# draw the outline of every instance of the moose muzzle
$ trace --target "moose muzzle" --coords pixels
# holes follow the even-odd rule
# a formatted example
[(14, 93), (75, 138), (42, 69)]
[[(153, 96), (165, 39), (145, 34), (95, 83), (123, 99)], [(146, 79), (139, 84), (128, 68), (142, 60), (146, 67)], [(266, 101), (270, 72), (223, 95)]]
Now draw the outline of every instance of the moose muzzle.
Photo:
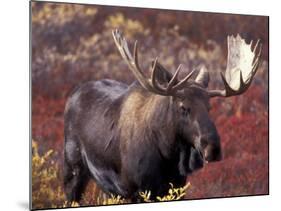
[(220, 145), (207, 145), (205, 149), (204, 150), (204, 155), (205, 161), (209, 162), (213, 162), (222, 160), (222, 156), (221, 147)]

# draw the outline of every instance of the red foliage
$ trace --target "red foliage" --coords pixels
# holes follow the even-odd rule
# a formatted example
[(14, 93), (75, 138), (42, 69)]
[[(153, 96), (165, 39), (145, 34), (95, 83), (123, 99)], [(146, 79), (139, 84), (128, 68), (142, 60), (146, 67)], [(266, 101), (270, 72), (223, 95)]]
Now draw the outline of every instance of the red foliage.
[(63, 147), (64, 134), (63, 123), (63, 116), (65, 103), (66, 99), (64, 98), (55, 99), (47, 96), (41, 96), (39, 95), (32, 99), (32, 138), (39, 142), (39, 151), (45, 151), (45, 149), (52, 148), (61, 151)]

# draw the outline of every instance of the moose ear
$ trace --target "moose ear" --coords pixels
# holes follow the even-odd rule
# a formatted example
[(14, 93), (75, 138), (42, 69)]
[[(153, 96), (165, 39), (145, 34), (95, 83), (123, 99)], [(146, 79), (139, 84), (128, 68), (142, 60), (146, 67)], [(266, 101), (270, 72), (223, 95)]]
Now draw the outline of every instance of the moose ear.
[[(156, 77), (159, 83), (163, 84), (168, 83), (169, 83), (169, 82), (172, 78), (172, 74), (168, 71), (158, 62), (157, 61), (155, 69), (156, 73)], [(153, 66), (154, 62), (153, 61), (151, 65)]]
[(209, 87), (208, 86), (209, 80), (209, 73), (205, 66), (202, 66), (195, 80), (195, 82), (199, 84), (205, 88)]

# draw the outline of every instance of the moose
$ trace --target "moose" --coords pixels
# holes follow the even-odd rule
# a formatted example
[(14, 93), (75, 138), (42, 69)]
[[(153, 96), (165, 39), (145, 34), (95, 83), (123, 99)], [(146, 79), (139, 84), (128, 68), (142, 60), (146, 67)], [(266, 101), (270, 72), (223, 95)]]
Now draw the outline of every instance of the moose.
[(157, 58), (152, 61), (151, 76), (147, 77), (139, 65), (138, 56), (138, 41), (135, 42), (132, 55), (125, 39), (120, 30), (113, 30), (112, 32), (115, 43), (121, 55), (136, 79), (132, 84), (128, 85), (114, 80), (106, 79), (87, 82), (77, 87), (71, 94), (66, 103), (64, 118), (65, 123), (64, 164), (64, 184), (67, 201), (80, 201), (88, 181), (92, 178), (105, 193), (119, 195), (132, 201), (141, 201), (139, 193), (147, 190), (151, 191), (151, 198), (165, 195), (170, 187), (169, 182), (178, 187), (185, 185), (187, 176), (211, 162), (219, 161), (223, 158), (219, 135), (215, 125), (209, 115), (210, 106), (209, 102), (212, 97), (229, 97), (242, 94), (248, 89), (257, 71), (262, 48), (259, 39), (253, 47), (253, 41), (249, 44), (239, 36), (227, 36), (228, 46), (227, 66), (225, 72), (220, 74), (224, 87), (220, 90), (208, 90), (209, 73), (205, 67), (199, 68), (192, 71), (180, 80), (178, 76), (181, 70), (180, 64), (173, 75), (161, 65)]

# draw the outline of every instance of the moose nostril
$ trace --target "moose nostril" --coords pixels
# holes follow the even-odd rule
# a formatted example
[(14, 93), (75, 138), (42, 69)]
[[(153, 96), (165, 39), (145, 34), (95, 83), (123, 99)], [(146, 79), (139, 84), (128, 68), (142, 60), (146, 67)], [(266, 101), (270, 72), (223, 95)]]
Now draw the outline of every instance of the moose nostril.
[(206, 161), (213, 162), (222, 160), (222, 157), (221, 148), (218, 146), (215, 147), (210, 145), (205, 148), (204, 153)]

